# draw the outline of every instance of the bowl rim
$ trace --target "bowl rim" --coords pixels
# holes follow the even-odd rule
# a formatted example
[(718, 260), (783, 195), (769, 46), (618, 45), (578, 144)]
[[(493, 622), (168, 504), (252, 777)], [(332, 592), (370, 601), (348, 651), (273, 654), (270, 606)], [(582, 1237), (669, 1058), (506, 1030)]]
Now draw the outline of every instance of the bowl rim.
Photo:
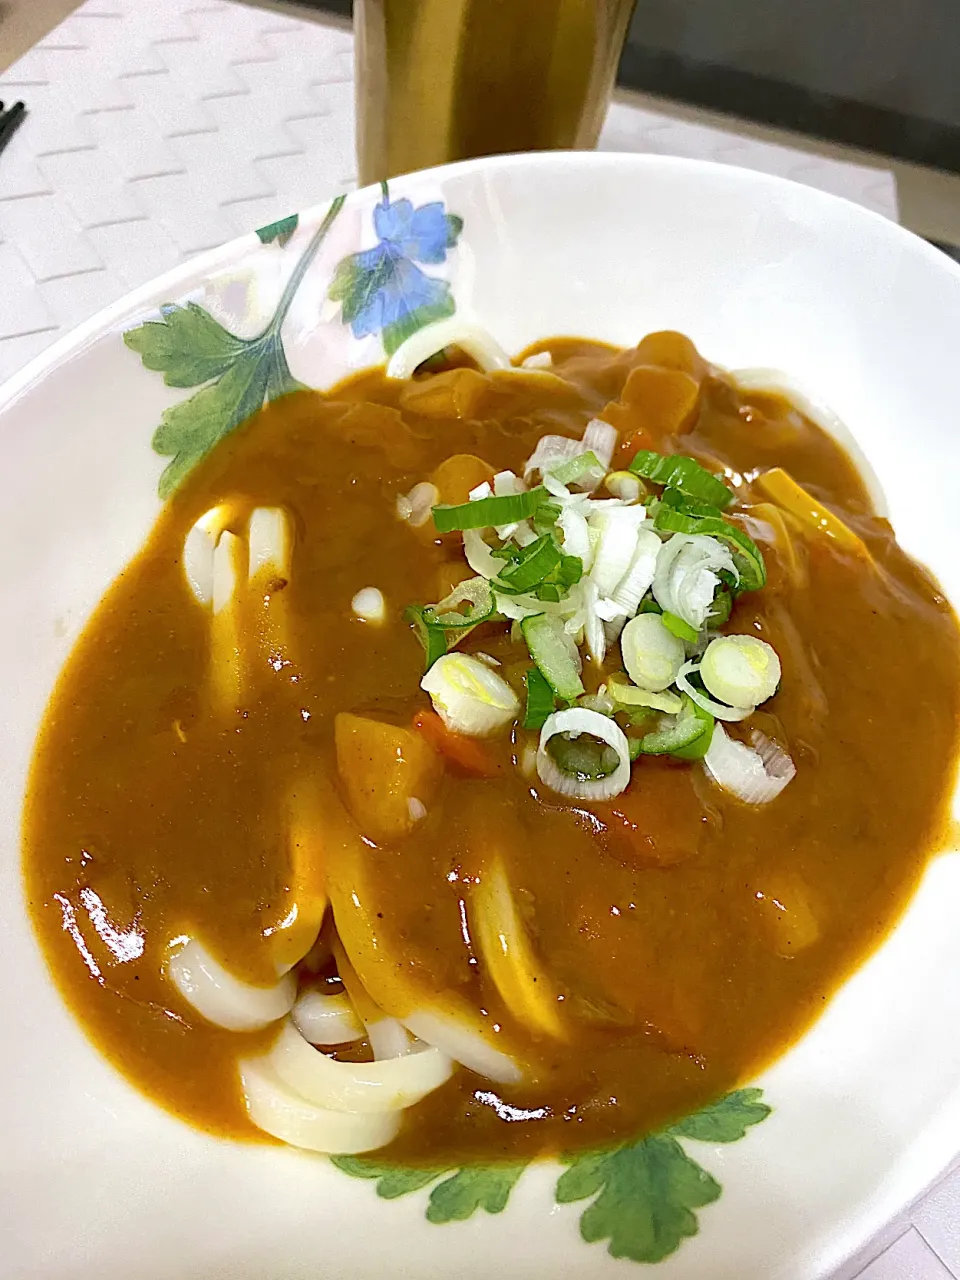
[[(612, 166), (639, 171), (647, 169), (707, 176), (734, 184), (755, 185), (758, 190), (803, 192), (812, 209), (843, 211), (845, 216), (894, 245), (919, 255), (960, 285), (960, 264), (917, 234), (882, 214), (850, 200), (792, 179), (718, 161), (648, 153), (573, 150), (525, 152), (479, 157), (398, 175), (396, 181), (431, 179), (438, 182), (470, 173), (565, 167), (585, 171)], [(72, 354), (79, 351), (118, 324), (130, 312), (153, 305), (159, 292), (177, 293), (193, 277), (208, 275), (234, 261), (242, 245), (257, 234), (253, 229), (214, 248), (202, 252), (138, 286), (77, 324), (0, 385), (0, 414)], [(347, 203), (368, 201), (379, 188), (375, 182), (346, 193)], [(332, 196), (296, 213), (306, 217), (325, 208)]]
[[(470, 175), (494, 175), (519, 171), (553, 171), (572, 184), (598, 170), (618, 171), (626, 175), (666, 173), (757, 192), (759, 198), (788, 192), (814, 214), (833, 215), (860, 231), (881, 252), (899, 252), (928, 264), (940, 277), (960, 284), (960, 264), (919, 236), (881, 214), (844, 198), (787, 178), (714, 161), (616, 151), (591, 152), (534, 152), (477, 158), (400, 175), (396, 180), (401, 192), (405, 183), (442, 182)], [(65, 333), (0, 385), (0, 417), (60, 366), (114, 331), (117, 336), (131, 313), (155, 310), (160, 295), (178, 296), (195, 283), (236, 262), (237, 258), (259, 246), (254, 230), (194, 256), (125, 293)], [(854, 1215), (820, 1236), (817, 1256), (804, 1258), (811, 1275), (825, 1276), (851, 1256), (949, 1168), (958, 1151), (958, 1136), (932, 1116), (924, 1130), (918, 1132), (898, 1167), (894, 1166)], [(376, 183), (349, 192), (347, 202), (355, 206), (373, 202), (380, 190)], [(305, 219), (323, 214), (333, 194), (299, 212)]]

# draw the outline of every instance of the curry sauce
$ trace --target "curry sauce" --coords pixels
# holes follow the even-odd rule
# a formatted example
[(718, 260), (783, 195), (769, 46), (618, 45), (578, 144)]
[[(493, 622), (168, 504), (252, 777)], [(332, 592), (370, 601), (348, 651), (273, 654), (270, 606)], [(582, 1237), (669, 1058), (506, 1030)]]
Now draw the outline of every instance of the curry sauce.
[[(231, 973), (261, 985), (275, 979), (269, 935), (290, 893), (289, 796), (292, 779), (336, 779), (333, 718), (344, 711), (407, 727), (424, 707), (422, 650), (401, 613), (407, 604), (437, 599), (464, 574), (458, 540), (398, 520), (396, 500), (458, 453), (518, 471), (545, 432), (577, 436), (595, 415), (619, 429), (621, 465), (640, 447), (685, 453), (732, 478), (742, 519), (773, 520), (759, 476), (779, 467), (854, 533), (865, 555), (785, 519), (788, 537), (765, 544), (767, 587), (737, 599), (728, 628), (767, 639), (782, 658), (783, 683), (755, 720), (790, 747), (798, 774), (772, 804), (748, 807), (721, 792), (695, 763), (651, 757), (635, 768), (629, 790), (607, 803), (564, 802), (519, 767), (531, 733), (483, 743), (489, 766), (481, 774), (448, 761), (439, 766), (435, 797), (417, 830), (398, 842), (365, 841), (364, 888), (380, 951), (426, 992), (456, 991), (508, 1036), (512, 1015), (483, 974), (463, 920), (490, 846), (504, 853), (542, 963), (580, 1003), (561, 1040), (533, 1042), (524, 1084), (498, 1087), (463, 1069), (407, 1114), (392, 1153), (427, 1160), (539, 1154), (646, 1132), (747, 1080), (807, 1029), (836, 988), (891, 929), (943, 835), (954, 778), (960, 708), (958, 623), (931, 577), (901, 551), (844, 449), (778, 395), (741, 392), (678, 337), (660, 334), (625, 352), (577, 340), (551, 340), (552, 373), (449, 371), (400, 384), (368, 371), (323, 394), (302, 391), (266, 408), (216, 447), (165, 507), (146, 545), (109, 590), (62, 673), (42, 726), (26, 802), (24, 872), (32, 917), (56, 982), (89, 1036), (127, 1078), (168, 1110), (209, 1131), (255, 1141), (237, 1079), (237, 1059), (271, 1043), (273, 1029), (241, 1036), (209, 1026), (178, 995), (162, 972), (171, 942), (196, 932)], [(223, 713), (210, 694), (207, 618), (190, 594), (181, 564), (184, 539), (199, 515), (223, 500), (244, 516), (258, 504), (285, 508), (295, 521), (295, 570), (281, 587), (291, 631), (290, 659), (252, 672), (242, 708)], [(502, 624), (484, 623), (463, 647), (491, 655), (518, 689), (525, 664)], [(371, 585), (384, 593), (388, 616), (381, 627), (355, 617), (350, 600)], [(324, 809), (316, 815), (318, 859), (324, 863)], [(588, 666), (583, 681), (594, 689), (605, 674)]]

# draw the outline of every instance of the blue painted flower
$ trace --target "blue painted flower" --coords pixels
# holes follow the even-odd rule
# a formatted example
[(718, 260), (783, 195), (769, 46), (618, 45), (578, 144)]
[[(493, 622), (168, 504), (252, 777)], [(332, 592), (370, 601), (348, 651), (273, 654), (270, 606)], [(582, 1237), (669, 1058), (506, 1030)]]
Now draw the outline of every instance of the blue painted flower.
[(341, 317), (357, 338), (379, 333), (388, 356), (409, 336), (427, 324), (454, 314), (455, 304), (448, 282), (424, 273), (416, 263), (435, 264), (445, 262), (447, 251), (455, 246), (462, 228), (462, 218), (446, 214), (442, 201), (416, 207), (406, 198), (391, 204), (385, 183), (383, 199), (374, 209), (373, 222), (379, 243), (373, 248), (347, 257), (339, 263), (329, 290), (329, 298), (342, 304)]

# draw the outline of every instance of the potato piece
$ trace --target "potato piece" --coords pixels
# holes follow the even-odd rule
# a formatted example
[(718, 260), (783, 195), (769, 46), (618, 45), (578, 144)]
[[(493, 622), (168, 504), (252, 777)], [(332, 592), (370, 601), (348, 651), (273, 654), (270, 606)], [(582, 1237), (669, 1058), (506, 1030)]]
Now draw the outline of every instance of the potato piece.
[(638, 345), (637, 353), (643, 364), (681, 371), (690, 375), (699, 381), (708, 373), (708, 366), (691, 340), (683, 334), (673, 331), (658, 331), (645, 336)]
[(406, 385), (401, 392), (401, 408), (426, 417), (464, 419), (478, 416), (482, 401), (489, 388), (488, 379), (475, 369), (462, 367), (445, 371), (430, 377), (416, 380)]
[(622, 404), (632, 412), (634, 428), (643, 428), (658, 442), (666, 438), (682, 434), (693, 427), (699, 407), (700, 382), (686, 372), (649, 365), (635, 368), (626, 380), (621, 397)]
[(444, 504), (459, 505), (467, 502), (471, 491), (484, 482), (493, 482), (494, 471), (485, 461), (475, 455), (465, 454), (455, 454), (448, 458), (438, 466), (430, 478), (439, 493), (439, 503)]
[(807, 887), (797, 874), (784, 873), (764, 878), (761, 886), (756, 889), (754, 897), (760, 909), (764, 927), (775, 951), (784, 958), (791, 958), (817, 941), (820, 933), (819, 924), (812, 908)]
[(335, 719), (335, 741), (338, 769), (350, 812), (362, 831), (377, 842), (396, 840), (410, 833), (418, 822), (416, 800), (422, 806), (428, 805), (435, 792), (443, 768), (438, 755), (422, 736), (411, 729), (348, 713), (339, 713)]

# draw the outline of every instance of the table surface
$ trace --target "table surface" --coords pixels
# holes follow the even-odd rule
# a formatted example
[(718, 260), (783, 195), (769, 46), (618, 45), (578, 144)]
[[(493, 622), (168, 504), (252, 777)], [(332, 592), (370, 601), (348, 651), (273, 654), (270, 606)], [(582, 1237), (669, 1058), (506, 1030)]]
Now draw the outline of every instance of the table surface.
[[(7, 377), (90, 314), (194, 254), (355, 185), (352, 40), (346, 29), (218, 0), (89, 0), (0, 77), (0, 97), (25, 99), (30, 113), (0, 159), (0, 379)], [(775, 145), (618, 98), (611, 109), (600, 145), (606, 149), (702, 157), (780, 174), (845, 196), (896, 219), (896, 187), (891, 173)], [(837, 1273), (836, 1280), (960, 1280), (960, 1169), (956, 1169)]]

